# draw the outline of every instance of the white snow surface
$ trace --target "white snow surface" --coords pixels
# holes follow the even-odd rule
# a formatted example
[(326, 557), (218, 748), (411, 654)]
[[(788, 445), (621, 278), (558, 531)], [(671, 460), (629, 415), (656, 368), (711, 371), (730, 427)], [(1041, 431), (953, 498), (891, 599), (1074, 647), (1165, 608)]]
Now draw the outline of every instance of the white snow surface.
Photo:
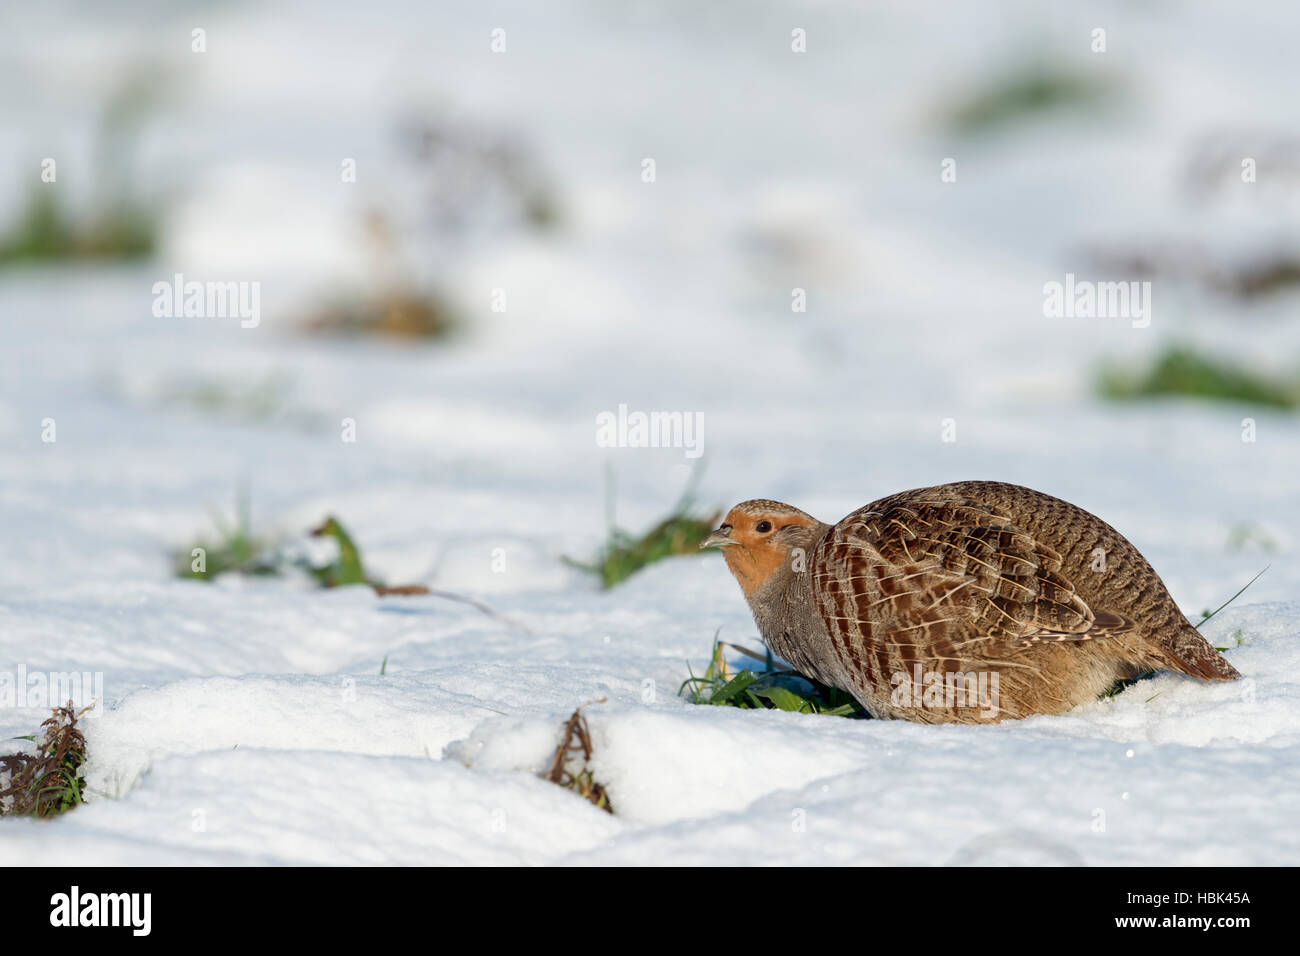
[[(148, 53), (173, 71), (172, 100), (148, 130), (138, 161), (175, 201), (156, 263), (0, 271), (0, 672), (103, 674), (103, 712), (86, 719), (88, 804), (51, 822), (0, 819), (0, 864), (1288, 864), (1300, 859), (1299, 423), (1287, 413), (1195, 401), (1109, 406), (1092, 396), (1092, 367), (1105, 356), (1137, 361), (1175, 340), (1193, 340), (1267, 369), (1300, 352), (1295, 295), (1252, 305), (1157, 284), (1152, 325), (1042, 316), (1042, 284), (1093, 268), (1081, 249), (1182, 236), (1232, 255), (1294, 221), (1296, 180), (1189, 203), (1181, 174), (1200, 138), (1293, 134), (1294, 5), (1210, 3), (1175, 9), (1113, 2), (1066, 14), (1030, 2), (952, 9), (950, 4), (685, 4), (622, 11), (597, 4), (299, 3), (207, 8), (208, 54), (189, 53), (190, 14), (131, 17), (90, 4), (52, 3), (0, 13), (3, 181), (27, 183), (37, 158), (53, 154), (76, 192), (92, 137), (99, 76)], [(676, 694), (682, 679), (705, 668), (713, 636), (756, 646), (755, 625), (717, 554), (666, 559), (606, 592), (560, 556), (589, 557), (604, 541), (606, 472), (615, 476), (618, 524), (639, 531), (668, 510), (701, 464), (700, 507), (774, 496), (831, 521), (891, 491), (971, 477), (1017, 481), (1101, 514), (1142, 549), (1192, 619), (1270, 569), (1204, 629), (1245, 677), (1228, 685), (1163, 674), (1068, 714), (984, 727), (931, 726), (694, 706)], [(466, 314), (470, 330), (449, 344), (391, 344), (302, 337), (295, 325), (315, 295), (361, 275), (355, 223), (367, 203), (404, 213), (423, 180), (396, 158), (392, 130), (411, 112), (431, 108), (522, 136), (550, 173), (562, 214), (555, 232), (506, 229), (416, 258)], [(436, 596), (378, 598), (364, 586), (314, 591), (298, 578), (175, 580), (170, 554), (211, 531), (210, 508), (230, 512), (239, 485), (250, 488), (254, 528), (295, 537), (332, 512), (350, 528), (372, 570), (392, 582), (421, 581), (489, 605), (495, 614)], [(936, 119), (944, 106), (1029, 50), (1127, 83), (1123, 104), (1101, 118), (1047, 118), (983, 139), (956, 138)], [(154, 318), (150, 287), (174, 274), (262, 282), (263, 320)], [(618, 407), (702, 413), (704, 451), (596, 447), (595, 417)], [(614, 816), (541, 779), (569, 714), (583, 704)], [(178, 382), (248, 389), (273, 374), (291, 383), (285, 409), (263, 421), (163, 402)], [(49, 708), (0, 707), (0, 737), (32, 733)], [(1109, 25), (1110, 52), (1088, 52), (1093, 20)], [(0, 195), (0, 220), (21, 206), (26, 186)], [(358, 157), (358, 183), (338, 184), (339, 160)], [(808, 29), (809, 53), (790, 53), (791, 28)], [(808, 289), (808, 312), (790, 313), (791, 288)], [(940, 161), (957, 157), (958, 182), (940, 183)], [(489, 52), (492, 28), (507, 29), (508, 53)], [(642, 158), (657, 159), (657, 182), (640, 181)], [(489, 308), (494, 288), (508, 289), (508, 311)], [(357, 442), (339, 441), (343, 418), (356, 421)]]

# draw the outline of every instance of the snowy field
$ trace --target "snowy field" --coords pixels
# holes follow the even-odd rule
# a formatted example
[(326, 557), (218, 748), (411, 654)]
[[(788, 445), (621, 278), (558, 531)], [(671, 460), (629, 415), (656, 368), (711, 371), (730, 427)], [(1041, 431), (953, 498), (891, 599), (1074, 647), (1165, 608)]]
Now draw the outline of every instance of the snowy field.
[[(45, 156), (59, 159), (58, 188), (84, 200), (102, 90), (129, 65), (157, 63), (165, 96), (142, 126), (131, 178), (167, 208), (156, 258), (119, 265), (15, 265), (0, 269), (0, 674), (102, 673), (102, 714), (86, 719), (88, 804), (51, 822), (0, 819), (0, 864), (1290, 864), (1300, 858), (1300, 421), (1284, 410), (1177, 400), (1107, 405), (1092, 388), (1097, 362), (1148, 360), (1170, 341), (1190, 341), (1263, 370), (1294, 368), (1300, 345), (1295, 292), (1244, 303), (1191, 282), (1155, 280), (1149, 328), (1121, 318), (1045, 318), (1042, 286), (1072, 273), (1106, 279), (1088, 252), (1181, 241), (1227, 263), (1299, 240), (1300, 173), (1278, 162), (1189, 196), (1186, 171), (1207, 141), (1236, 158), (1294, 136), (1294, 4), (1042, 5), (668, 3), (619, 13), (602, 4), (302, 3), (7, 6), (0, 15), (0, 224), (18, 217)], [(663, 560), (607, 592), (560, 557), (590, 558), (605, 540), (607, 475), (613, 474), (618, 525), (640, 532), (666, 514), (695, 475), (701, 510), (772, 496), (832, 521), (885, 493), (975, 477), (1021, 483), (1078, 503), (1115, 525), (1143, 551), (1192, 620), (1270, 569), (1205, 630), (1245, 679), (1217, 686), (1166, 673), (1070, 714), (986, 727), (929, 726), (693, 706), (676, 694), (689, 669), (704, 670), (713, 638), (758, 644), (750, 612), (717, 553)], [(555, 195), (556, 224), (533, 230), (476, 206), (474, 228), (432, 230), (418, 212), (430, 180), (394, 143), (411, 115), (518, 136)], [(379, 576), (467, 595), (496, 613), (435, 596), (379, 597), (363, 585), (322, 591), (297, 578), (176, 579), (171, 555), (212, 532), (211, 510), (231, 514), (239, 487), (248, 488), (254, 529), (297, 541), (329, 512), (341, 516)], [(456, 305), (465, 331), (442, 343), (305, 336), (300, 323), (323, 293), (369, 282), (358, 221), (381, 207), (403, 239), (405, 266)], [(989, 79), (1034, 58), (1093, 75), (1115, 92), (1098, 112), (1057, 112), (982, 135), (954, 131), (943, 117)], [(261, 321), (154, 316), (152, 286), (173, 276), (261, 283)], [(619, 407), (701, 414), (703, 450), (598, 447), (595, 418)], [(585, 710), (614, 816), (539, 778), (574, 707)], [(188, 384), (244, 393), (271, 379), (285, 385), (272, 415), (168, 400)], [(0, 706), (0, 737), (33, 733), (49, 708)], [(806, 29), (807, 53), (791, 52), (792, 29)], [(191, 52), (193, 27), (206, 30), (206, 53)], [(1088, 48), (1101, 25), (1108, 51)]]

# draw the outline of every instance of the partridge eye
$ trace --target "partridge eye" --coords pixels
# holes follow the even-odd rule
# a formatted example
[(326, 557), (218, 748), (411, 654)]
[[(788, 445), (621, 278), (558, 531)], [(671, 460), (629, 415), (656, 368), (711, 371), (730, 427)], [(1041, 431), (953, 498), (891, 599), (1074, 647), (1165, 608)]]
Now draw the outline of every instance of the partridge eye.
[(766, 520), (762, 520), (756, 526), (756, 531), (760, 533), (766, 533), (772, 529), (772, 524)]

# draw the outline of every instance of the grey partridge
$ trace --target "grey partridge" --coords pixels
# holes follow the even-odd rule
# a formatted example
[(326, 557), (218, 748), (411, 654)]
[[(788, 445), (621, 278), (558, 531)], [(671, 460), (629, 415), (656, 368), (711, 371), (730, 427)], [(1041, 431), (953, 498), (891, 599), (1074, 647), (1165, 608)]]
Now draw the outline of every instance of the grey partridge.
[(750, 500), (737, 505), (700, 547), (720, 546), (769, 648), (807, 676), (851, 693), (872, 716), (926, 722), (982, 723), (1037, 714), (1059, 714), (1095, 700), (1117, 681), (1162, 668), (1208, 680), (1232, 680), (1241, 676), (1186, 619), (1151, 566), (1131, 543), (1100, 518), (1063, 500), (1018, 485), (988, 481), (966, 481), (902, 492), (877, 500), (830, 526), (794, 507), (771, 500)]

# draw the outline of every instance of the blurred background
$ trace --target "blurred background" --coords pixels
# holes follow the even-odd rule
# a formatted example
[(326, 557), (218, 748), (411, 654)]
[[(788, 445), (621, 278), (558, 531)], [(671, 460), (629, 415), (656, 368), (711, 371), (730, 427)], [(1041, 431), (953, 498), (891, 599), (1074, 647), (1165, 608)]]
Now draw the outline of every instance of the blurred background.
[[(151, 581), (172, 575), (192, 542), (221, 535), (238, 566), (267, 542), (340, 514), (383, 576), (479, 592), (545, 592), (596, 587), (582, 567), (621, 527), (637, 533), (673, 513), (707, 514), (749, 497), (780, 497), (831, 521), (883, 494), (942, 481), (988, 477), (1028, 484), (1097, 511), (1146, 551), (1189, 613), (1216, 605), (1269, 563), (1250, 600), (1293, 597), (1300, 389), (1300, 138), (1293, 84), (1298, 7), (1290, 3), (761, 3), (144, 2), (127, 5), (61, 0), (0, 11), (0, 516), (6, 529), (0, 575), (8, 589), (60, 590), (70, 582)], [(1151, 283), (1150, 322), (1045, 315), (1045, 284), (1078, 279)], [(700, 415), (703, 449), (600, 447), (595, 421), (620, 407)], [(257, 284), (259, 320), (156, 313), (154, 285), (184, 280)]]

